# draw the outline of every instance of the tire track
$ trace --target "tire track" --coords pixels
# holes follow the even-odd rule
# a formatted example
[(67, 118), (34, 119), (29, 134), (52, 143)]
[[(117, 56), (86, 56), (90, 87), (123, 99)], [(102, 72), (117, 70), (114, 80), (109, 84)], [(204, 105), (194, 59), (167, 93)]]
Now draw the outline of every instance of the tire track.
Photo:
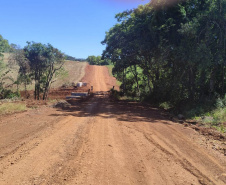
[[(161, 145), (159, 141), (155, 141), (157, 140), (152, 138), (157, 136), (156, 131), (155, 131), (152, 129), (151, 133), (147, 133), (147, 131), (142, 130), (134, 126), (135, 127), (133, 127), (126, 125), (120, 124), (120, 125), (129, 129), (131, 129), (142, 134), (145, 139), (146, 139), (160, 150), (163, 152), (168, 156), (176, 163), (180, 163), (180, 165), (190, 173), (196, 177), (198, 178), (200, 184), (206, 185), (213, 184), (220, 184), (220, 182), (213, 182), (216, 181), (210, 178), (199, 170), (190, 162), (186, 159), (182, 157), (182, 156), (171, 144), (167, 142), (167, 143), (161, 138), (158, 137), (158, 140), (162, 140), (166, 145), (165, 146)], [(171, 151), (169, 151), (168, 147), (169, 147)], [(166, 147), (167, 144), (167, 149)], [(222, 184), (224, 184), (223, 182)], [(222, 172), (223, 174), (223, 171)]]

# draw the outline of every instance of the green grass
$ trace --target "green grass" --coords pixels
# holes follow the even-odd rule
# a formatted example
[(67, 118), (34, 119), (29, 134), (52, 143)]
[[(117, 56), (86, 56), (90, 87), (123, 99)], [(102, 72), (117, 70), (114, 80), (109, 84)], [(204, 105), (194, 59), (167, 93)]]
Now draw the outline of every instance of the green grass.
[(212, 116), (215, 122), (223, 123), (226, 122), (226, 107), (222, 108), (220, 108), (213, 110), (210, 114), (210, 116)]
[(112, 70), (114, 66), (115, 65), (110, 64), (112, 65), (108, 65), (105, 67), (107, 67), (109, 71), (109, 75), (112, 76), (113, 76), (112, 71)]
[[(223, 133), (226, 133), (226, 94), (225, 97), (220, 98), (216, 99), (210, 99), (212, 100), (207, 99), (204, 101), (197, 103), (186, 103), (181, 106), (179, 106), (180, 110), (176, 107), (172, 107), (174, 108), (170, 110), (174, 115), (183, 114), (187, 120), (195, 120), (205, 126), (214, 128), (219, 131)], [(161, 103), (160, 107), (167, 109), (170, 104), (166, 103)]]
[(215, 128), (219, 131), (223, 133), (226, 133), (226, 94), (224, 98), (218, 98), (215, 105), (215, 109), (214, 109), (211, 111), (206, 113), (205, 116), (209, 116), (213, 119), (211, 120), (213, 121), (209, 122), (210, 126), (214, 127)]
[(26, 110), (27, 110), (27, 108), (25, 104), (21, 103), (4, 103), (0, 105), (0, 115), (9, 114), (18, 112), (22, 112)]
[[(114, 66), (115, 65), (110, 64), (112, 65), (106, 65), (107, 69), (108, 67), (109, 75), (113, 77), (112, 70)], [(117, 81), (116, 82), (119, 87), (122, 83), (116, 79)]]
[(198, 121), (198, 122), (202, 122), (204, 125), (212, 127), (219, 131), (223, 133), (226, 133), (226, 124), (225, 126), (226, 120), (226, 107), (222, 107), (224, 108), (217, 108), (213, 110), (202, 114), (194, 117), (192, 118)]
[(164, 102), (160, 104), (159, 107), (164, 109), (167, 110), (171, 108), (172, 108), (172, 104), (171, 106), (169, 102)]

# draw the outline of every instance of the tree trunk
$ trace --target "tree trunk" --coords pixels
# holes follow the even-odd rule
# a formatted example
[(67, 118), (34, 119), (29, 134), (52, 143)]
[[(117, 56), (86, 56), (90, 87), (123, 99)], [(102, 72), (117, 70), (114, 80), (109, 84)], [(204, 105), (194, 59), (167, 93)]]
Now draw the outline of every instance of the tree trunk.
[(190, 67), (189, 74), (189, 98), (190, 100), (194, 100), (194, 85), (195, 87), (194, 78), (195, 80), (194, 73), (192, 67)]
[(38, 92), (38, 67), (36, 64), (35, 69), (35, 86), (34, 99), (37, 100)]
[(210, 86), (209, 94), (210, 98), (211, 98), (214, 92), (215, 86), (215, 80), (216, 72), (216, 68), (214, 67), (211, 72), (210, 80), (210, 84), (209, 88)]
[(25, 94), (26, 99), (27, 97), (27, 89), (26, 84), (27, 82), (25, 80), (24, 84)]
[(150, 83), (150, 78), (149, 74), (147, 75), (148, 83), (149, 93), (153, 92), (152, 91), (152, 89)]
[(134, 71), (131, 65), (130, 67), (131, 71), (132, 72), (135, 79), (136, 84), (137, 88), (136, 86), (138, 96), (140, 96), (140, 90), (139, 86), (138, 75), (136, 65), (133, 65), (134, 69)]
[(125, 93), (125, 70), (126, 70), (123, 66), (123, 96)]
[(17, 82), (17, 94), (19, 91), (19, 82)]
[(222, 73), (222, 97), (223, 97), (225, 93), (224, 92), (224, 83), (225, 73), (225, 69), (223, 68), (225, 68), (223, 64), (221, 65), (223, 65), (222, 70), (223, 70)]

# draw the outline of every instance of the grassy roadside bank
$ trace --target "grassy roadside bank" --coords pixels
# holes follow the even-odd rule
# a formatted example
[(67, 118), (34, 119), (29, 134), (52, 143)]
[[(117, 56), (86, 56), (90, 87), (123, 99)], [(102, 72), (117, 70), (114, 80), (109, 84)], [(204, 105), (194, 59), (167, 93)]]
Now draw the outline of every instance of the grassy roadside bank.
[(157, 107), (166, 110), (169, 114), (171, 118), (172, 116), (174, 120), (182, 121), (186, 123), (190, 123), (199, 126), (207, 128), (212, 128), (224, 134), (226, 134), (226, 95), (224, 98), (220, 99), (220, 98), (214, 101), (213, 100), (209, 102), (195, 103), (191, 104), (191, 103), (184, 104), (181, 106), (172, 106), (170, 103), (166, 102), (159, 104), (152, 104), (150, 101), (149, 103), (144, 100), (143, 101), (139, 99), (139, 97), (120, 96), (120, 92), (116, 91), (113, 91), (112, 94), (113, 99), (117, 100), (132, 101), (142, 102), (151, 106)]
[[(111, 64), (112, 65), (106, 65), (107, 69), (108, 67), (109, 75), (112, 76), (113, 76), (112, 71), (113, 67), (115, 66)], [(121, 82), (116, 79), (117, 81), (116, 82), (119, 87), (121, 84)]]
[(159, 107), (164, 109), (168, 111), (175, 116), (180, 116), (187, 120), (198, 123), (198, 124), (204, 126), (202, 127), (214, 128), (222, 133), (226, 134), (226, 96), (223, 98), (218, 98), (217, 100), (213, 100), (209, 101), (208, 100), (198, 103), (187, 104), (183, 104), (183, 106), (178, 107), (174, 107), (169, 104), (169, 103), (165, 102), (160, 104)]
[(1, 103), (0, 106), (0, 115), (10, 114), (26, 111), (27, 109), (26, 105), (25, 103), (11, 102), (3, 102), (5, 103)]

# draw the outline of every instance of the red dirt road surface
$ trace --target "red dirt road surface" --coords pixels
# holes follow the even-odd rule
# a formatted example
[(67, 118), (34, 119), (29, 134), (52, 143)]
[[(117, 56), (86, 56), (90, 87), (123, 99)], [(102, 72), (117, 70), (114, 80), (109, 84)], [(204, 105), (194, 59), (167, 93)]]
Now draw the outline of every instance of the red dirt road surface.
[[(215, 153), (205, 148), (198, 143), (200, 136), (193, 130), (168, 120), (161, 115), (161, 111), (138, 103), (132, 103), (120, 101), (116, 102), (111, 101), (106, 95), (97, 95), (85, 102), (80, 102), (68, 108), (58, 110), (47, 106), (44, 106), (36, 110), (30, 110), (26, 112), (1, 118), (0, 123), (0, 185), (8, 184), (12, 185), (17, 184), (25, 185), (30, 184), (67, 184), (72, 185), (76, 184), (111, 185), (132, 184), (149, 185), (176, 184), (180, 185), (189, 184), (212, 184), (221, 185), (226, 184), (226, 160), (223, 154)], [(88, 66), (86, 70), (86, 74), (83, 80), (93, 86), (95, 91), (106, 91), (116, 84), (115, 79), (109, 75), (106, 67), (94, 66)]]
[(119, 89), (116, 84), (116, 79), (113, 77), (109, 76), (109, 72), (107, 68), (108, 67), (102, 66), (87, 65), (85, 72), (86, 74), (82, 80), (84, 82), (88, 82), (88, 87), (94, 86), (93, 87), (94, 92), (97, 91), (106, 91), (110, 90), (114, 85), (115, 87), (115, 89)]

